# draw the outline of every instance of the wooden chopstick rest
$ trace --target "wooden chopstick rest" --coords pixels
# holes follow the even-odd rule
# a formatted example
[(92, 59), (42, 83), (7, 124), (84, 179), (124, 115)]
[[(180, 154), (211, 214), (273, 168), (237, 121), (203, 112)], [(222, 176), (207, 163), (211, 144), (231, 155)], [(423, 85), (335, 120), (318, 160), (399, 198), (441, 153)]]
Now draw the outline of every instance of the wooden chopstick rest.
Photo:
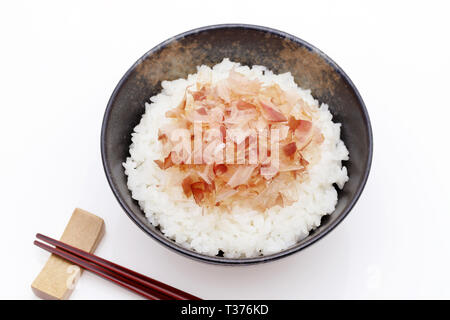
[[(82, 269), (75, 265), (53, 254), (52, 254), (39, 274), (31, 285), (33, 292), (39, 297), (43, 299), (56, 299), (61, 300), (68, 299), (75, 286), (77, 278), (81, 275)], [(104, 223), (103, 219), (93, 214), (78, 208), (74, 211), (60, 239), (63, 242), (80, 249), (92, 253), (94, 252), (104, 233)]]

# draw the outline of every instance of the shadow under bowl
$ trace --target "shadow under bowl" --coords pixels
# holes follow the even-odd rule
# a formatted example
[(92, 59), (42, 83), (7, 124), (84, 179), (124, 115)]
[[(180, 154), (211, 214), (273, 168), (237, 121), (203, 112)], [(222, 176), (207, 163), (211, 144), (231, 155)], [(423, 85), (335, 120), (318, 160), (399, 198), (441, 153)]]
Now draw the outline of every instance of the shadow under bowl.
[[(370, 120), (363, 101), (354, 85), (341, 68), (322, 52), (306, 42), (286, 33), (260, 26), (227, 24), (203, 27), (176, 36), (162, 43), (149, 51), (130, 68), (117, 85), (108, 103), (104, 117), (101, 134), (101, 147), (102, 159), (107, 179), (115, 196), (126, 213), (143, 231), (167, 247), (179, 253), (203, 262), (227, 265), (240, 265), (266, 262), (278, 259), (299, 251), (317, 241), (337, 226), (352, 209), (364, 188), (370, 170), (373, 146)], [(149, 98), (161, 91), (161, 81), (184, 78), (189, 74), (196, 72), (196, 66), (204, 64), (212, 66), (220, 62), (225, 58), (248, 66), (263, 65), (278, 74), (290, 71), (299, 87), (310, 89), (313, 96), (321, 102), (328, 104), (334, 121), (342, 124), (341, 139), (345, 142), (350, 154), (350, 160), (344, 163), (348, 170), (349, 180), (343, 189), (338, 191), (338, 202), (334, 212), (322, 218), (321, 225), (294, 246), (275, 254), (250, 258), (235, 259), (218, 256), (208, 256), (180, 246), (163, 235), (161, 231), (150, 223), (136, 201), (132, 199), (131, 194), (127, 187), (127, 179), (122, 164), (129, 155), (129, 149), (133, 129), (139, 122)]]

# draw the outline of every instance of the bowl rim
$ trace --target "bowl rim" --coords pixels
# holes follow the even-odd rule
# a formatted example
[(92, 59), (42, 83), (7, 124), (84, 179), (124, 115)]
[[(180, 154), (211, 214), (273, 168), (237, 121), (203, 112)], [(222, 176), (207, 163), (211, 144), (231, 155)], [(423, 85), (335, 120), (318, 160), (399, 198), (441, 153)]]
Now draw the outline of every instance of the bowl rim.
[[(346, 73), (329, 57), (319, 49), (305, 41), (288, 33), (271, 28), (257, 25), (247, 24), (232, 24), (222, 24), (210, 25), (193, 29), (179, 34), (168, 39), (149, 50), (130, 67), (117, 84), (108, 102), (102, 122), (100, 142), (101, 146), (101, 155), (104, 171), (109, 185), (115, 197), (124, 211), (133, 222), (142, 230), (149, 235), (159, 243), (169, 248), (182, 255), (198, 261), (219, 265), (249, 265), (274, 261), (291, 255), (304, 249), (317, 242), (337, 227), (353, 208), (360, 197), (367, 181), (371, 168), (373, 153), (373, 134), (370, 119), (364, 102), (358, 90)], [(207, 31), (221, 29), (235, 29), (248, 29), (270, 33), (297, 43), (317, 54), (329, 64), (350, 86), (359, 102), (365, 123), (368, 131), (369, 145), (369, 149), (367, 161), (367, 167), (364, 173), (363, 178), (348, 206), (334, 221), (319, 233), (317, 233), (300, 245), (296, 245), (285, 250), (270, 255), (247, 258), (229, 258), (205, 255), (180, 246), (162, 234), (158, 236), (142, 222), (127, 205), (121, 197), (119, 192), (114, 182), (107, 162), (105, 141), (106, 137), (106, 130), (109, 120), (112, 106), (121, 88), (124, 83), (135, 69), (140, 64), (148, 57), (173, 42), (194, 34)]]

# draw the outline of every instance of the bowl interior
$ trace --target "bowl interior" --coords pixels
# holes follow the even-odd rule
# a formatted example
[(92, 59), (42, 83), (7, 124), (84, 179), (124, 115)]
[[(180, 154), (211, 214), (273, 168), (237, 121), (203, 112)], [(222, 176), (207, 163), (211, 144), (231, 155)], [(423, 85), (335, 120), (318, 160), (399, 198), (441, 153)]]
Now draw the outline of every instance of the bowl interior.
[[(319, 239), (337, 225), (351, 209), (362, 191), (369, 172), (372, 154), (372, 139), (369, 119), (363, 102), (351, 81), (335, 63), (318, 50), (302, 40), (281, 32), (261, 27), (242, 25), (224, 25), (201, 28), (182, 34), (165, 42), (151, 50), (135, 63), (118, 84), (109, 102), (104, 119), (101, 138), (103, 163), (108, 180), (115, 195), (126, 212), (145, 232), (178, 252), (206, 262), (226, 264), (246, 264), (270, 261), (295, 252)], [(129, 155), (129, 148), (132, 130), (139, 122), (144, 110), (144, 103), (161, 90), (161, 81), (182, 78), (196, 71), (196, 66), (204, 64), (212, 66), (222, 61), (225, 57), (245, 65), (264, 65), (276, 73), (291, 72), (299, 86), (311, 89), (312, 95), (321, 102), (328, 103), (335, 122), (342, 123), (341, 137), (349, 150), (350, 160), (345, 162), (350, 179), (339, 193), (339, 200), (334, 213), (322, 219), (322, 224), (307, 237), (293, 247), (274, 255), (242, 259), (229, 259), (222, 257), (209, 257), (181, 247), (165, 237), (160, 231), (148, 222), (136, 201), (132, 199), (128, 189), (122, 164)]]

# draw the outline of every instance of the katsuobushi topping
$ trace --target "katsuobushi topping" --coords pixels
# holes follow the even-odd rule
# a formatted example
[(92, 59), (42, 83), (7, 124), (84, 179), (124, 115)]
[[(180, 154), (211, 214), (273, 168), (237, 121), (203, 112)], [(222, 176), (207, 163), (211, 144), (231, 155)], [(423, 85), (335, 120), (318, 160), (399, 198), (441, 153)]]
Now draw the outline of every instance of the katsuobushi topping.
[(181, 186), (185, 197), (194, 199), (197, 204), (204, 208), (219, 206), (226, 208), (236, 203), (262, 212), (276, 205), (283, 207), (288, 206), (299, 199), (294, 192), (284, 192), (293, 183), (300, 183), (307, 178), (308, 170), (317, 157), (319, 147), (325, 139), (315, 122), (318, 108), (305, 102), (295, 89), (283, 90), (279, 85), (274, 83), (269, 85), (240, 73), (233, 68), (227, 78), (214, 82), (201, 79), (186, 88), (182, 102), (165, 114), (171, 120), (159, 129), (158, 139), (161, 145), (161, 157), (154, 162), (170, 176), (170, 184)]

